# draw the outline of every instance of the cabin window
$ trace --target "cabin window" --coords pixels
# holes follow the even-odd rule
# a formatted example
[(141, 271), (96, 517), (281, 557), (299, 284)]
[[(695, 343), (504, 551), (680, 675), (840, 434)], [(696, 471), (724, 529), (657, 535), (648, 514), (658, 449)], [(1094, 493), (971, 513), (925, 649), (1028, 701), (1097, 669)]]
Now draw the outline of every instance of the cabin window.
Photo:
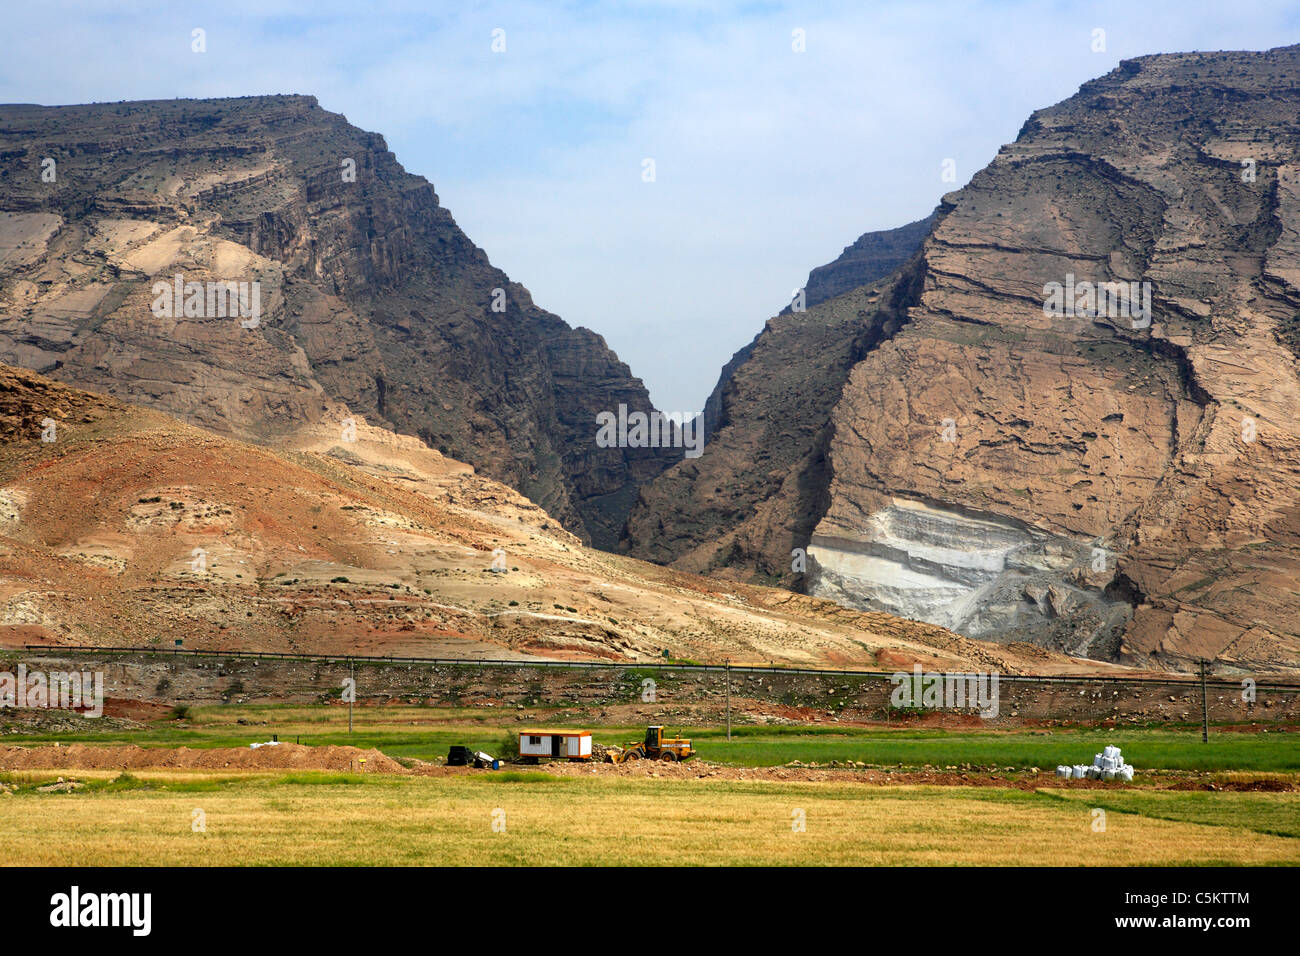
[(529, 745), (541, 745), (541, 736), (529, 736)]

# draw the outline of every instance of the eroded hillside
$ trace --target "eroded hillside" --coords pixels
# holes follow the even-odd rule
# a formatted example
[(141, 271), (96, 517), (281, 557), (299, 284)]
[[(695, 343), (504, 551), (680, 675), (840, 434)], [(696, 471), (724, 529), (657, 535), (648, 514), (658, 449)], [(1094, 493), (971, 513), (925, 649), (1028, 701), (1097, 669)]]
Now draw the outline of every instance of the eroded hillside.
[(1073, 670), (1085, 665), (1029, 648), (993, 648), (943, 630), (780, 590), (721, 582), (586, 548), (527, 498), (418, 442), (360, 422), (353, 440), (341, 440), (330, 424), (309, 426), (284, 439), (282, 452), (216, 435), (162, 415), (61, 385), (27, 371), (0, 366), (0, 642), (150, 646), (198, 648), (503, 659), (529, 657), (634, 660), (659, 659), (665, 649), (678, 658), (895, 667), (921, 664), (975, 670)]

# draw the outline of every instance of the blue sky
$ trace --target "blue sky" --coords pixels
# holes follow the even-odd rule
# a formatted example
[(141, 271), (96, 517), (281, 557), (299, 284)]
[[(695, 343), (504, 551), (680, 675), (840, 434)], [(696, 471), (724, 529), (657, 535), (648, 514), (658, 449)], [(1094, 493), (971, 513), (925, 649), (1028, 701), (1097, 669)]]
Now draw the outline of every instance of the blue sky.
[[(132, 99), (308, 92), (361, 128), (382, 133), (404, 167), (429, 179), (466, 233), (547, 309), (599, 332), (646, 383), (658, 407), (675, 412), (701, 409), (722, 364), (786, 303), (812, 267), (830, 260), (861, 233), (922, 218), (952, 186), (939, 178), (943, 159), (955, 159), (958, 187), (1015, 135), (1032, 110), (1057, 102), (1129, 56), (1190, 50), (1261, 49), (1300, 41), (1300, 7), (1286, 2), (961, 2), (649, 2), (565, 3), (229, 0), (220, 3), (56, 2), (8, 8), (11, 41), (0, 64), (0, 101), (57, 104)], [(193, 54), (189, 37), (196, 26), (207, 32), (207, 53)], [(656, 181), (642, 181), (645, 158), (655, 160)], [(1093, 29), (1105, 30), (1105, 51), (1093, 52)], [(504, 30), (505, 52), (491, 50), (496, 29)], [(793, 50), (794, 30), (804, 30), (805, 52)]]

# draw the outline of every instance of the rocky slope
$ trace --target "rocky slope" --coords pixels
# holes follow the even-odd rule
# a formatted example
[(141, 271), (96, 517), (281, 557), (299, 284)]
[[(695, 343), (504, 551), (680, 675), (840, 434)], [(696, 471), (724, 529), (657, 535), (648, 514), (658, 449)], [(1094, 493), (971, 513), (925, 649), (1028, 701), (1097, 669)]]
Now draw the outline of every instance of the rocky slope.
[(893, 668), (1000, 669), (1012, 673), (1089, 670), (1088, 665), (1025, 647), (993, 648), (937, 628), (785, 591), (721, 582), (586, 548), (547, 514), (515, 492), (413, 439), (359, 422), (354, 440), (341, 440), (330, 425), (309, 425), (286, 437), (277, 451), (223, 437), (163, 415), (62, 385), (22, 369), (0, 368), (0, 648), (32, 643), (170, 647), (179, 637), (187, 648), (461, 658), (651, 660), (666, 650), (678, 658)]
[[(177, 415), (210, 429), (252, 440), (271, 441), (307, 422), (339, 421), (353, 413), (421, 440), (522, 491), (583, 538), (611, 545), (638, 485), (660, 471), (667, 460), (654, 452), (595, 447), (596, 412), (651, 408), (645, 389), (596, 333), (571, 327), (533, 303), (527, 289), (511, 281), (463, 234), (426, 179), (406, 173), (378, 135), (361, 131), (304, 95), (58, 107), (0, 106), (0, 359)], [(259, 316), (231, 315), (222, 301), (201, 297), (191, 309), (187, 289), (170, 315), (157, 315), (155, 283), (179, 274), (188, 282), (259, 282)]]
[[(846, 248), (835, 260), (811, 270), (804, 287), (806, 307), (816, 305), (857, 288), (887, 277), (907, 263), (917, 251), (934, 226), (938, 213), (933, 213), (927, 217), (894, 229), (867, 232)], [(793, 311), (788, 304), (782, 314)]]
[[(1252, 670), (1297, 665), (1300, 655), (1300, 48), (1258, 53), (1179, 54), (1132, 59), (1056, 106), (1036, 112), (1011, 144), (966, 187), (945, 197), (932, 231), (916, 257), (887, 280), (769, 322), (723, 395), (722, 425), (701, 459), (676, 466), (647, 489), (629, 521), (629, 550), (689, 568), (785, 582), (853, 605), (891, 611), (992, 640), (1023, 640), (1125, 662), (1186, 668), (1204, 656)], [(1149, 283), (1149, 322), (1139, 286), (1132, 311), (1118, 295), (1048, 314), (1060, 287), (1077, 283)], [(656, 540), (667, 494), (675, 502), (681, 534), (666, 546)], [(791, 574), (789, 550), (807, 546), (808, 575)]]
[[(911, 258), (933, 226), (936, 213), (928, 217), (895, 229), (868, 232), (862, 235), (831, 262), (812, 269), (802, 291), (804, 308), (815, 306), (852, 290), (888, 277)], [(704, 413), (706, 439), (725, 423), (724, 411), (731, 403), (724, 403), (723, 396), (735, 371), (749, 360), (762, 333), (736, 353), (723, 368), (718, 381), (706, 402)], [(792, 305), (787, 305), (779, 314), (783, 316), (792, 313)]]
[(805, 547), (827, 504), (829, 419), (850, 369), (883, 338), (893, 333), (903, 318), (912, 274), (863, 287), (802, 312), (772, 317), (721, 393), (720, 430), (705, 447), (703, 455), (672, 468), (642, 490), (629, 518), (623, 548), (632, 554), (689, 571), (798, 587), (803, 573), (792, 570), (792, 549)]

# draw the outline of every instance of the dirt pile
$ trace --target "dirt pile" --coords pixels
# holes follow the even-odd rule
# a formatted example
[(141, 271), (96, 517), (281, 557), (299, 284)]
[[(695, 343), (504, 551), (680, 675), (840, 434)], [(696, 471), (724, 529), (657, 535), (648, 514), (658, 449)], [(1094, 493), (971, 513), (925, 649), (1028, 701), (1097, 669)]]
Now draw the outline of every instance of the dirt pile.
[(36, 747), (0, 747), (0, 769), (11, 770), (55, 769), (106, 770), (166, 769), (220, 770), (319, 770), (401, 774), (409, 772), (400, 763), (373, 749), (366, 750), (349, 746), (306, 746), (282, 743), (254, 748), (148, 748), (136, 746), (101, 746), (80, 744)]
[(591, 758), (593, 763), (607, 763), (612, 761), (616, 755), (621, 753), (623, 748), (616, 745), (608, 746), (593, 742), (591, 746)]

